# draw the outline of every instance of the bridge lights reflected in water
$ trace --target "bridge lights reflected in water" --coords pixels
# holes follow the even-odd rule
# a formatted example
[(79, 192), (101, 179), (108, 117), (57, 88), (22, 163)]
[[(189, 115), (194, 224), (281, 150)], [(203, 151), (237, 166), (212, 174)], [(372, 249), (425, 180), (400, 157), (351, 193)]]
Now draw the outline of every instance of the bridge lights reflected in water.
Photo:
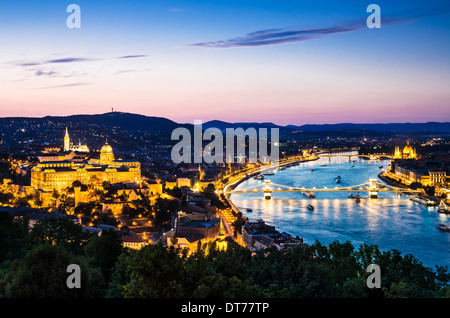
[[(272, 193), (272, 200), (264, 200), (262, 193), (255, 193), (235, 194), (231, 196), (234, 203), (239, 207), (252, 208), (253, 212), (242, 211), (244, 215), (253, 219), (262, 219), (279, 230), (303, 237), (306, 244), (312, 244), (316, 239), (325, 244), (330, 243), (334, 240), (344, 241), (349, 240), (355, 245), (365, 243), (378, 245), (382, 250), (399, 249), (403, 254), (411, 253), (427, 266), (434, 268), (434, 265), (450, 265), (450, 235), (436, 228), (439, 223), (449, 224), (450, 216), (437, 212), (437, 208), (423, 206), (410, 200), (408, 195), (401, 195), (397, 193), (378, 192), (379, 199), (370, 199), (363, 196), (359, 203), (347, 197), (349, 192), (316, 192), (316, 199), (308, 199), (298, 192), (282, 193)], [(322, 188), (336, 189), (335, 178), (339, 174), (345, 184), (360, 184), (371, 178), (376, 178), (379, 172), (379, 165), (388, 165), (389, 162), (372, 162), (363, 160), (349, 165), (325, 161), (326, 167), (321, 167), (321, 160), (313, 163), (308, 163), (279, 171), (271, 178), (274, 183), (304, 189)], [(257, 180), (249, 179), (237, 188), (244, 188), (258, 184)], [(312, 212), (306, 207), (311, 203), (316, 209)], [(315, 169), (315, 177), (311, 178), (311, 168)]]

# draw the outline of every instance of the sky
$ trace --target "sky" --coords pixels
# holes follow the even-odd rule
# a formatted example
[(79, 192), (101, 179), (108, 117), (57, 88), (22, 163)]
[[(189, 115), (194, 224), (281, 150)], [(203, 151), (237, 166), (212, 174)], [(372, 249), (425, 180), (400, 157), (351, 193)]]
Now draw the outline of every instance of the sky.
[[(194, 1), (150, 0), (107, 1), (85, 0), (0, 1), (0, 117), (24, 116), (34, 117), (105, 113), (113, 110), (167, 118), (182, 123), (192, 123), (196, 120), (220, 120), (232, 122), (271, 122), (281, 125), (336, 123), (370, 123), (450, 121), (450, 1), (355, 0), (275, 1), (198, 0)], [(369, 29), (366, 24), (368, 6), (373, 3), (381, 7), (381, 28)], [(81, 28), (68, 28), (66, 21), (70, 14), (65, 10), (72, 2), (81, 8)]]

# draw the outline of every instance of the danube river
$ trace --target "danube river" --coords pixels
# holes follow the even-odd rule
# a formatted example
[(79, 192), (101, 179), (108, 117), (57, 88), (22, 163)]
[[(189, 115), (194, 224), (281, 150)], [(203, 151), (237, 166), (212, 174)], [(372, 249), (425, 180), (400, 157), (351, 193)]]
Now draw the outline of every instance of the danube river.
[[(367, 192), (354, 192), (353, 195), (360, 194), (362, 199), (359, 203), (349, 197), (349, 192), (316, 192), (316, 199), (309, 199), (301, 193), (293, 192), (272, 193), (272, 200), (265, 200), (262, 193), (233, 194), (230, 199), (249, 219), (263, 219), (267, 224), (275, 226), (278, 231), (286, 232), (294, 236), (303, 237), (305, 243), (312, 244), (317, 240), (323, 244), (328, 244), (336, 240), (340, 242), (350, 241), (355, 247), (365, 243), (378, 245), (381, 250), (397, 249), (404, 255), (410, 253), (426, 266), (435, 269), (434, 265), (446, 265), (450, 267), (450, 233), (441, 231), (436, 226), (441, 223), (449, 224), (450, 216), (437, 212), (437, 207), (426, 207), (410, 200), (408, 195), (398, 196), (394, 193), (379, 193), (378, 199), (369, 199)], [(373, 177), (378, 179), (378, 174), (390, 164), (389, 160), (369, 161), (352, 157), (352, 162), (346, 157), (322, 158), (316, 161), (302, 163), (266, 176), (273, 183), (294, 187), (317, 188), (326, 188), (344, 187), (361, 184)], [(243, 189), (264, 182), (252, 178), (239, 184), (235, 190)], [(308, 209), (308, 204), (314, 205), (314, 212)], [(341, 176), (341, 183), (337, 184), (335, 179)], [(244, 209), (253, 209), (249, 213)]]

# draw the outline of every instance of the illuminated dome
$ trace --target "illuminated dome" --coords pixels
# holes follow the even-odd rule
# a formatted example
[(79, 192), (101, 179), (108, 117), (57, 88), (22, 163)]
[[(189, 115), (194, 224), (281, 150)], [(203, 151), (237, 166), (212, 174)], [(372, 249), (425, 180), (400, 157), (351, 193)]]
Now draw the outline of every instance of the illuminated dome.
[(404, 147), (403, 152), (404, 155), (411, 154), (415, 153), (414, 152), (413, 148), (410, 146), (409, 141), (408, 141), (406, 146)]
[(101, 149), (101, 153), (113, 153), (112, 147), (106, 142), (106, 143)]

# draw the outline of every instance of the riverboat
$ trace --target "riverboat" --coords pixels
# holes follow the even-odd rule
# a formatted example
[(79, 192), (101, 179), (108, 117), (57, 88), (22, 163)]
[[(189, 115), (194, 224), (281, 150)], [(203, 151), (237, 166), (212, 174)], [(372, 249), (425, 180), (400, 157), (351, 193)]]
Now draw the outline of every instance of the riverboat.
[(450, 206), (445, 203), (445, 200), (441, 200), (441, 201), (438, 208), (438, 212), (443, 213), (450, 213)]
[(422, 197), (416, 196), (412, 196), (411, 195), (410, 200), (421, 204), (427, 206), (435, 206), (436, 204), (437, 203), (433, 201)]

